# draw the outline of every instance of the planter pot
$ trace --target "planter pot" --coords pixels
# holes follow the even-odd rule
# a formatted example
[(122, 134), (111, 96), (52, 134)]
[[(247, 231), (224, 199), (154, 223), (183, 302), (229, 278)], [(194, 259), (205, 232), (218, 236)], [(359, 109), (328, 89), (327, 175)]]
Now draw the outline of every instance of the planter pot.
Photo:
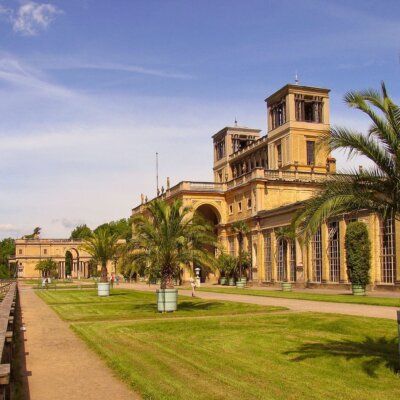
[(157, 310), (160, 312), (172, 312), (177, 310), (177, 302), (178, 290), (176, 289), (159, 289), (156, 291), (157, 295)]
[(220, 285), (227, 285), (227, 278), (225, 277), (221, 277), (220, 280)]
[(365, 287), (364, 287), (361, 285), (352, 285), (352, 291), (353, 295), (358, 296), (365, 296)]
[(139, 282), (145, 282), (146, 278), (141, 276), (139, 278)]
[(157, 285), (160, 285), (161, 283), (161, 279), (157, 279), (156, 282)]
[(107, 281), (106, 283), (102, 282), (98, 282), (97, 284), (98, 292), (98, 296), (103, 296), (101, 297), (108, 296), (109, 296), (110, 290), (110, 285)]
[(228, 281), (228, 285), (231, 286), (235, 286), (235, 279), (233, 278), (229, 278)]
[(293, 291), (292, 290), (292, 284), (289, 282), (282, 282), (281, 287), (282, 287), (282, 291), (289, 292)]
[(236, 287), (239, 288), (245, 288), (246, 284), (246, 278), (244, 277), (240, 278), (239, 278), (236, 283)]

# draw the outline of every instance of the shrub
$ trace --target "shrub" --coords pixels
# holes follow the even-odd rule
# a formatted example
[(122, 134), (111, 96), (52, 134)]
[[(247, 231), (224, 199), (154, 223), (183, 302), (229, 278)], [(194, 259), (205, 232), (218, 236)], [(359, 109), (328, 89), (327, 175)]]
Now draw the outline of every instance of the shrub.
[(345, 239), (347, 270), (350, 282), (354, 285), (360, 285), (364, 287), (368, 284), (370, 280), (369, 276), (370, 264), (370, 241), (368, 236), (368, 232), (366, 224), (361, 222), (350, 222), (347, 228)]

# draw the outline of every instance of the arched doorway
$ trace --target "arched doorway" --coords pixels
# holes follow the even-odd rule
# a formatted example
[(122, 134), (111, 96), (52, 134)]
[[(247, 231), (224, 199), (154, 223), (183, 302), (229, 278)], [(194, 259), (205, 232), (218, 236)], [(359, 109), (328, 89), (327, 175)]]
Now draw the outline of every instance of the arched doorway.
[[(196, 209), (196, 213), (197, 213), (214, 227), (214, 232), (217, 236), (218, 232), (218, 226), (221, 218), (219, 212), (213, 205), (209, 204), (202, 204)], [(212, 271), (202, 266), (194, 265), (194, 268), (200, 268), (200, 280), (203, 284), (207, 280), (214, 277)], [(216, 255), (216, 250), (215, 246), (211, 245), (207, 245), (206, 248), (211, 254)]]

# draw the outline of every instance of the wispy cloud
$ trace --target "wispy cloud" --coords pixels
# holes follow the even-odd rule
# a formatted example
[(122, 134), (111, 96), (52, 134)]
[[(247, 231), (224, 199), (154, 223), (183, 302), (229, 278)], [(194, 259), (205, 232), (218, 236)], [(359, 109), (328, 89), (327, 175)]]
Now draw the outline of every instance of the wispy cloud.
[(19, 7), (12, 19), (13, 23), (13, 30), (17, 33), (27, 36), (36, 36), (40, 31), (47, 30), (49, 26), (54, 20), (56, 15), (62, 13), (60, 9), (54, 5), (46, 3), (40, 4), (30, 1)]

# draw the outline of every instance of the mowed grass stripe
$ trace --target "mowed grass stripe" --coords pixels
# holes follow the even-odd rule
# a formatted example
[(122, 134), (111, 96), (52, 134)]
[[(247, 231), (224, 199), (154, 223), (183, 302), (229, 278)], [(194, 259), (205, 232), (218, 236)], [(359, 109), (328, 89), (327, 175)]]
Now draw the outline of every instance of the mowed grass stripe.
[[(394, 362), (396, 358), (396, 325), (390, 321), (338, 316), (286, 314), (243, 317), (242, 323), (236, 319), (225, 318), (221, 321), (212, 320), (168, 321), (162, 324), (155, 322), (121, 326), (112, 323), (87, 325), (74, 324), (74, 329), (92, 345), (101, 342), (96, 351), (104, 357), (110, 357), (126, 377), (129, 371), (138, 370), (130, 374), (131, 384), (147, 398), (162, 399), (218, 399), (222, 398), (259, 399), (356, 399), (361, 396), (376, 399), (393, 399), (400, 395), (399, 378), (380, 361), (388, 359)], [(363, 370), (363, 362), (376, 361), (373, 354), (356, 354), (359, 345), (366, 338), (361, 333), (368, 330), (376, 342), (383, 338), (391, 344), (383, 348), (375, 370), (376, 377), (370, 376)], [(314, 344), (318, 347), (321, 343), (328, 346), (317, 357), (314, 353), (300, 361), (294, 361), (302, 352), (299, 347)], [(341, 355), (333, 355), (327, 350), (332, 343), (351, 341), (353, 348), (353, 355), (344, 349)], [(334, 330), (337, 325), (347, 325), (347, 334), (341, 334)], [(112, 345), (103, 339), (111, 336), (120, 345)], [(188, 394), (188, 386), (194, 385), (197, 392)], [(196, 384), (187, 383), (187, 377), (192, 377)], [(377, 320), (383, 327), (376, 329)], [(286, 327), (281, 330), (277, 329), (279, 325)]]

